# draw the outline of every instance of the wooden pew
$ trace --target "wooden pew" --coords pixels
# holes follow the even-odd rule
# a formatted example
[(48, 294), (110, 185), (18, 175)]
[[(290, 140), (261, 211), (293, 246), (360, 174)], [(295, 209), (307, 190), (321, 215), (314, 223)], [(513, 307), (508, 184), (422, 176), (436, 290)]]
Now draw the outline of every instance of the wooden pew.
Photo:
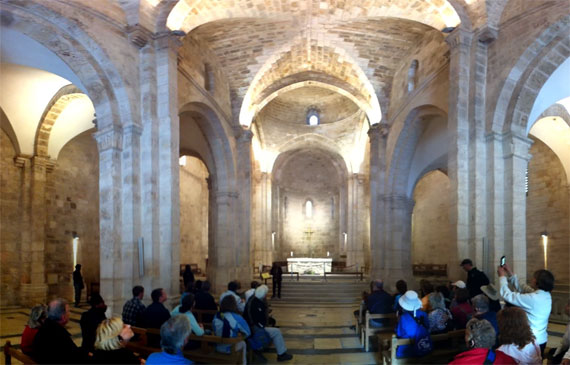
[[(393, 332), (396, 324), (397, 318), (395, 313), (383, 314), (372, 314), (367, 310), (364, 316), (364, 321), (361, 326), (361, 344), (365, 347), (365, 351), (368, 352), (369, 350), (369, 338), (379, 332)], [(389, 323), (385, 326), (376, 328), (370, 325), (370, 321), (378, 319), (389, 319)]]
[(205, 315), (211, 315), (213, 319), (213, 317), (217, 312), (217, 310), (209, 310), (193, 309), (192, 312), (195, 317), (197, 322), (203, 324), (205, 329), (212, 329), (212, 325), (211, 321), (205, 321), (204, 319)]
[[(241, 364), (243, 359), (242, 351), (236, 351), (236, 344), (244, 340), (244, 337), (240, 336), (233, 338), (225, 338), (209, 335), (198, 336), (194, 335), (190, 335), (189, 340), (200, 342), (200, 349), (188, 350), (183, 351), (183, 356), (195, 362), (206, 363), (218, 363)], [(147, 346), (147, 334), (160, 335), (160, 330), (156, 329), (147, 329), (132, 327), (133, 332), (139, 336), (139, 340), (134, 342), (129, 342), (126, 347), (140, 356), (146, 358), (152, 353), (161, 351), (161, 348), (151, 347)], [(227, 354), (216, 352), (216, 345), (219, 344), (231, 345), (231, 352)]]
[(447, 363), (457, 354), (466, 350), (465, 341), (465, 330), (463, 329), (440, 334), (431, 335), (434, 350), (428, 355), (419, 358), (415, 357), (407, 358), (396, 358), (397, 347), (404, 345), (412, 345), (412, 339), (403, 339), (397, 338), (395, 334), (392, 335), (391, 345), (390, 349), (382, 352), (383, 363), (384, 365), (388, 364), (392, 365), (401, 364), (434, 363)]
[(12, 358), (16, 359), (24, 364), (38, 364), (31, 357), (25, 354), (21, 351), (12, 347), (11, 342), (7, 340), (4, 346), (5, 365), (12, 365)]

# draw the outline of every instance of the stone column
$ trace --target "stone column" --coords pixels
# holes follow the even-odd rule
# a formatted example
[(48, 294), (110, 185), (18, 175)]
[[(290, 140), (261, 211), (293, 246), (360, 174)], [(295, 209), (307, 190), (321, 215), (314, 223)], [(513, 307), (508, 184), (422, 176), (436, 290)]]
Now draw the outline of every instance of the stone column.
[(361, 213), (364, 209), (364, 176), (361, 174), (354, 174), (349, 178), (348, 185), (348, 221), (347, 230), (348, 236), (347, 259), (347, 266), (354, 266), (355, 270), (365, 266), (364, 243), (364, 227), (366, 223), (364, 218)]
[[(457, 244), (457, 261), (463, 258), (474, 257), (475, 249), (469, 245), (470, 231), (469, 208), (469, 121), (470, 57), (472, 34), (458, 27), (445, 39), (450, 48), (449, 95), (448, 129), (449, 137), (448, 166), (448, 174), (450, 181), (450, 191), (451, 195), (450, 204), (450, 221), (453, 231), (453, 236)], [(459, 270), (452, 265), (450, 275), (454, 275), (454, 270)]]
[(22, 227), (21, 268), (21, 303), (25, 305), (32, 305), (46, 301), (47, 289), (45, 274), (46, 202), (46, 186), (47, 174), (53, 170), (54, 164), (48, 157), (36, 156), (30, 159), (19, 159), (20, 165), (23, 169), (24, 186), (23, 193), (24, 223)]
[(271, 222), (272, 214), (272, 181), (270, 173), (262, 172), (259, 187), (260, 192), (258, 210), (260, 210), (260, 214), (259, 216), (261, 220), (259, 230), (260, 228), (259, 237), (259, 245), (256, 249), (260, 251), (258, 254), (260, 262), (268, 265), (272, 263), (273, 259), (272, 234), (272, 220)]
[(386, 210), (384, 198), (382, 198), (385, 188), (386, 160), (386, 142), (389, 130), (389, 126), (382, 124), (376, 124), (371, 126), (368, 132), (370, 140), (370, 262), (370, 273), (371, 277), (378, 277), (385, 266), (386, 228), (385, 214)]
[(411, 217), (414, 205), (414, 201), (406, 196), (402, 195), (395, 195), (389, 196), (384, 199), (388, 206), (386, 213), (389, 222), (390, 230), (390, 236), (385, 248), (385, 253), (386, 257), (384, 273), (384, 279), (389, 285), (393, 286), (397, 280), (403, 279), (411, 283), (413, 278), (412, 272), (411, 253)]
[(237, 144), (237, 186), (239, 190), (239, 203), (240, 201), (239, 213), (236, 217), (239, 221), (238, 237), (235, 248), (236, 254), (236, 278), (242, 281), (249, 281), (252, 275), (252, 267), (250, 261), (251, 223), (251, 216), (252, 192), (251, 188), (252, 182), (251, 176), (252, 172), (252, 144), (253, 132), (250, 130), (241, 128), (236, 132)]
[(100, 216), (99, 220), (100, 228), (100, 288), (101, 294), (106, 300), (110, 313), (120, 313), (123, 298), (122, 271), (121, 249), (122, 239), (122, 165), (121, 161), (122, 147), (122, 128), (115, 126), (110, 126), (95, 133), (94, 136), (97, 142), (99, 153), (99, 194)]
[(180, 151), (179, 142), (180, 136), (177, 79), (178, 75), (177, 58), (177, 51), (181, 44), (180, 40), (174, 35), (168, 34), (155, 40), (156, 64), (156, 95), (158, 127), (158, 169), (154, 172), (158, 177), (158, 223), (159, 227), (158, 240), (158, 257), (154, 258), (158, 266), (159, 285), (168, 290), (171, 295), (179, 294), (180, 270), (180, 208), (179, 155)]
[(210, 202), (209, 217), (208, 261), (207, 276), (212, 285), (212, 291), (218, 295), (226, 290), (228, 282), (237, 278), (236, 274), (237, 252), (235, 244), (238, 240), (236, 240), (238, 224), (235, 223), (236, 218), (235, 213), (238, 202), (239, 193), (231, 192), (218, 191), (211, 189), (209, 195)]
[(504, 143), (505, 194), (505, 254), (508, 257), (514, 271), (523, 282), (526, 280), (526, 201), (525, 180), (526, 172), (530, 158), (529, 149), (532, 144), (532, 140), (526, 137), (514, 135), (510, 133), (505, 136)]

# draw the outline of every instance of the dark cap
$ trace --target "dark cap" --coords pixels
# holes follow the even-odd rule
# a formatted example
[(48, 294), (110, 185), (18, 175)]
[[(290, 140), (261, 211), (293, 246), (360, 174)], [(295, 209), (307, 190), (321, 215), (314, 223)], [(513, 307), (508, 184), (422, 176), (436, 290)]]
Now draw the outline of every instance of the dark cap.
[(469, 259), (465, 259), (461, 262), (460, 266), (462, 266), (468, 264), (472, 266), (473, 266), (473, 264), (471, 260)]

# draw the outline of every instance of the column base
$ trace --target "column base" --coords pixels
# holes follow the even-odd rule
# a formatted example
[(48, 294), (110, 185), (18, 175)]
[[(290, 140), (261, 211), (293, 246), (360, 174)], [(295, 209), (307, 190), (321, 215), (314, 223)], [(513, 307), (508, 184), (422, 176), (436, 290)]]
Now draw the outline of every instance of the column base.
[(46, 303), (47, 297), (47, 289), (48, 289), (46, 284), (21, 284), (21, 299), (20, 301), (22, 305), (30, 307), (42, 303)]

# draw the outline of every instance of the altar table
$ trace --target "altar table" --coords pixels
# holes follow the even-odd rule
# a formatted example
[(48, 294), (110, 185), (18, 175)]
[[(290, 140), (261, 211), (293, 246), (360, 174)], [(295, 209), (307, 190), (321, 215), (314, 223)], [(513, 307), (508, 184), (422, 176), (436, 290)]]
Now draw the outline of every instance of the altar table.
[(287, 258), (289, 272), (298, 272), (302, 275), (303, 274), (324, 275), (325, 272), (331, 272), (332, 264), (332, 258)]

